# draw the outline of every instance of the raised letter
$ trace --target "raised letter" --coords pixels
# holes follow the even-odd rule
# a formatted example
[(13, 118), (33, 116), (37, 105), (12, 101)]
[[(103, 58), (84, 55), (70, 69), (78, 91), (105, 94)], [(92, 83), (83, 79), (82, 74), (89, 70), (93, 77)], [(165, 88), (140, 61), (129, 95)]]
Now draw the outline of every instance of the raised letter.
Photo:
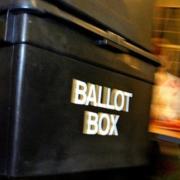
[(124, 94), (126, 98), (126, 102), (125, 105), (126, 103), (125, 107), (125, 111), (128, 112), (129, 112), (129, 103), (130, 97), (133, 97), (133, 94), (132, 93), (124, 92)]
[(96, 106), (97, 105), (96, 100), (96, 88), (94, 84), (88, 83), (87, 88), (88, 89), (87, 92), (87, 96), (86, 100), (85, 105), (91, 105)]
[(111, 88), (104, 87), (103, 90), (103, 102), (106, 106), (106, 109), (109, 109), (114, 110), (114, 105), (111, 105), (111, 101), (110, 103), (111, 99)]
[(124, 105), (124, 95), (123, 91), (114, 89), (113, 91), (114, 97), (114, 102), (115, 110), (120, 111), (123, 109)]
[(119, 115), (115, 115), (111, 114), (110, 116), (111, 122), (111, 128), (109, 134), (109, 135), (113, 135), (118, 136), (117, 124), (119, 117)]
[(98, 129), (98, 134), (104, 136), (108, 134), (110, 127), (110, 116), (108, 114), (104, 113), (99, 113), (99, 121), (98, 125), (99, 129), (98, 127), (99, 131)]
[(72, 91), (71, 98), (71, 102), (75, 104), (81, 104), (81, 105), (85, 104), (86, 100), (86, 96), (87, 86), (85, 82), (79, 80), (73, 79)]
[(97, 134), (98, 130), (98, 115), (99, 114), (88, 111), (85, 111), (84, 118), (84, 122), (83, 133), (86, 134), (92, 135)]

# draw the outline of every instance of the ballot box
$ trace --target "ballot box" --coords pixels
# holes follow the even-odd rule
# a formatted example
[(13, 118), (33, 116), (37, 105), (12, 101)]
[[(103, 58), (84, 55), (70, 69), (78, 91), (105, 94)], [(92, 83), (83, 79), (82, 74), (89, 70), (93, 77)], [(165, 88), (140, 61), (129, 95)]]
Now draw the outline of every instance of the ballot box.
[(126, 38), (128, 34), (121, 36), (114, 27), (108, 29), (103, 21), (90, 17), (82, 13), (78, 14), (67, 2), (34, 0), (16, 0), (0, 2), (0, 103), (0, 176), (9, 178), (22, 177), (34, 177), (54, 175), (70, 175), (80, 173), (106, 172), (116, 170), (129, 173), (126, 168), (131, 169), (144, 166), (148, 163), (147, 151), (148, 147), (148, 133), (149, 113), (154, 73), (159, 64), (152, 54), (137, 40), (133, 43)]

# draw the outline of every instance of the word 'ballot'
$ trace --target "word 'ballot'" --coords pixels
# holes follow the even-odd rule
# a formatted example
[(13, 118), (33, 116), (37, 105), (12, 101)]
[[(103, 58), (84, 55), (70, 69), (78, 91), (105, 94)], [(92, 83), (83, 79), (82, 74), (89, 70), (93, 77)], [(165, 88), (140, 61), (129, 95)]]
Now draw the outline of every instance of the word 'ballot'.
[[(88, 106), (92, 106), (111, 110), (129, 112), (129, 108), (130, 100), (133, 96), (133, 94), (132, 93), (116, 89), (113, 89), (95, 84), (89, 83), (75, 79), (73, 79), (72, 86), (71, 103)], [(94, 135), (96, 134), (106, 136), (104, 135), (116, 136), (118, 135), (117, 124), (119, 119), (119, 115), (110, 114), (106, 113), (98, 113), (87, 111), (85, 111), (84, 116), (84, 122), (83, 133), (85, 134)]]

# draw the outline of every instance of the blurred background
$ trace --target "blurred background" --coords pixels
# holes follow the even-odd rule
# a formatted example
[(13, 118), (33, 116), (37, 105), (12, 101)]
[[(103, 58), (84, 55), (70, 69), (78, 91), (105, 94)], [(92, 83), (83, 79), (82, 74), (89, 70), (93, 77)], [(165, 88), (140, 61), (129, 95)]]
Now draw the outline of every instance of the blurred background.
[(152, 134), (154, 140), (152, 149), (155, 149), (152, 153), (152, 160), (154, 157), (154, 171), (151, 179), (164, 180), (180, 180), (180, 0), (156, 0), (154, 11), (152, 41), (153, 47), (152, 52), (157, 56), (161, 63), (161, 66), (155, 76), (155, 84), (153, 90), (153, 95), (151, 109), (151, 121), (150, 125), (149, 130)]

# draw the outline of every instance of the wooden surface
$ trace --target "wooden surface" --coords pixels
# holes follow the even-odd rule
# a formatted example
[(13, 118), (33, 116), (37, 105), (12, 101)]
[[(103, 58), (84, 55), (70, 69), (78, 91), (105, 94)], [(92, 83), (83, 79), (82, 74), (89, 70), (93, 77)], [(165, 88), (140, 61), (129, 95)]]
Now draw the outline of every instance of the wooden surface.
[(153, 124), (151, 124), (149, 128), (149, 131), (152, 133), (160, 134), (161, 135), (165, 135), (170, 137), (179, 138), (180, 140), (180, 131), (176, 131), (172, 130), (157, 126)]

